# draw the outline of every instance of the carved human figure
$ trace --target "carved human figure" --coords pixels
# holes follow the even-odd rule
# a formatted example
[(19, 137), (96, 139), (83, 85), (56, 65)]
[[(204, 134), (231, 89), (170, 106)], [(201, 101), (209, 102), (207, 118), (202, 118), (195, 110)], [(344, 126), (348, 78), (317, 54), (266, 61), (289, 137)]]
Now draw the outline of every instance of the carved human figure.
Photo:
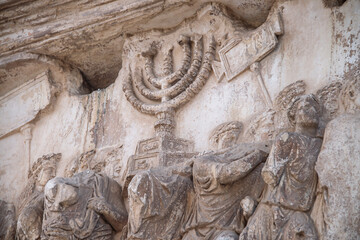
[[(244, 144), (234, 146), (239, 136), (242, 126), (239, 122), (230, 122), (221, 125), (216, 129), (211, 141), (222, 150), (218, 152), (211, 152), (186, 162), (169, 167), (162, 167), (144, 171), (136, 175), (129, 184), (128, 192), (130, 208), (127, 239), (210, 239), (233, 236), (238, 237), (237, 232), (242, 229), (244, 223), (241, 219), (243, 214), (239, 202), (248, 195), (255, 199), (260, 196), (264, 184), (261, 178), (261, 162), (266, 160), (266, 150), (262, 151), (262, 146)], [(199, 183), (193, 183), (196, 189), (196, 197), (193, 191), (192, 174)], [(218, 176), (214, 176), (206, 169), (217, 169)], [(204, 178), (209, 178), (210, 188), (203, 182)], [(199, 200), (195, 200), (203, 197), (207, 198), (203, 203)], [(258, 188), (250, 188), (254, 183)], [(212, 231), (217, 227), (219, 231)], [(217, 203), (211, 204), (211, 200)], [(250, 210), (251, 204), (247, 204)]]
[(343, 114), (329, 122), (325, 129), (324, 142), (315, 167), (319, 177), (319, 193), (312, 214), (321, 234), (321, 239), (360, 239), (360, 77), (345, 82), (340, 93), (340, 104), (343, 109)]
[[(40, 239), (42, 228), (42, 222), (44, 206), (44, 197), (43, 193), (45, 184), (51, 179), (55, 177), (56, 173), (56, 164), (59, 160), (61, 158), (61, 154), (50, 154), (44, 156), (40, 158), (33, 164), (31, 172), (29, 174), (29, 182), (28, 188), (21, 197), (24, 202), (23, 206), (20, 206), (19, 211), (20, 212), (17, 223), (16, 238), (20, 240), (27, 240)], [(24, 196), (27, 194), (29, 196)]]
[(15, 206), (12, 204), (2, 200), (0, 200), (0, 240), (10, 240), (14, 239), (15, 235), (16, 226), (15, 215)]
[(254, 214), (249, 220), (248, 224), (240, 236), (240, 239), (244, 240), (257, 239), (255, 240), (280, 239), (317, 239), (317, 233), (313, 222), (309, 216), (309, 211), (313, 204), (316, 190), (317, 180), (317, 175), (315, 171), (315, 165), (317, 157), (319, 153), (322, 141), (317, 135), (321, 108), (316, 98), (312, 95), (303, 95), (295, 100), (288, 111), (288, 116), (290, 121), (295, 127), (295, 132), (286, 132), (282, 133), (277, 136), (273, 145), (269, 156), (262, 171), (262, 176), (267, 185), (263, 197)]
[[(211, 140), (216, 143), (219, 151), (207, 153), (201, 156), (195, 157), (193, 168), (193, 178), (195, 193), (196, 194), (194, 207), (191, 215), (184, 226), (185, 233), (183, 239), (187, 240), (194, 239), (238, 239), (239, 234), (245, 226), (247, 216), (251, 214), (255, 204), (253, 199), (257, 200), (260, 196), (264, 186), (264, 183), (261, 177), (261, 170), (268, 154), (267, 146), (260, 144), (235, 144), (242, 129), (242, 124), (239, 122), (227, 122), (217, 127), (214, 132)], [(246, 207), (245, 211), (241, 206)]]
[(181, 239), (181, 230), (182, 224), (188, 215), (188, 211), (191, 207), (193, 195), (193, 185), (190, 177), (192, 170), (191, 166), (192, 162), (188, 161), (183, 164), (179, 164), (169, 167), (163, 167), (155, 168), (136, 174), (130, 183), (128, 188), (129, 206), (129, 215), (127, 239), (131, 239), (156, 240), (160, 239), (165, 240), (176, 240)]
[(46, 184), (44, 193), (45, 197), (45, 205), (43, 223), (43, 239), (111, 239), (114, 231), (119, 232), (126, 225), (127, 219), (127, 214), (121, 194), (121, 188), (119, 184), (113, 180), (102, 174), (98, 174), (89, 170), (84, 172), (76, 174), (70, 178), (64, 178), (58, 177), (51, 180)]

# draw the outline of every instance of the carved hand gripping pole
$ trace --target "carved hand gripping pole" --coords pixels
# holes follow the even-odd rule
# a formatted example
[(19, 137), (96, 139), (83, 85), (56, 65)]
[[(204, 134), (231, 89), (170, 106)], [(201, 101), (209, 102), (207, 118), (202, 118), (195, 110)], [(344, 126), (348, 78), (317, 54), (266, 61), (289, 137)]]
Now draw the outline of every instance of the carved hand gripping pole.
[[(213, 37), (210, 38), (206, 51), (203, 50), (203, 37), (198, 35), (191, 37), (181, 35), (178, 44), (182, 47), (184, 56), (182, 61), (181, 66), (178, 70), (173, 71), (173, 66), (172, 47), (167, 53), (164, 60), (163, 71), (163, 77), (157, 77), (154, 72), (154, 58), (157, 54), (157, 50), (153, 45), (146, 51), (141, 54), (145, 59), (145, 65), (144, 70), (147, 81), (151, 86), (151, 88), (146, 85), (144, 81), (143, 72), (141, 69), (136, 69), (133, 73), (130, 68), (128, 78), (124, 81), (123, 90), (128, 101), (139, 111), (146, 114), (155, 115), (158, 119), (155, 125), (155, 131), (158, 136), (172, 134), (175, 127), (175, 123), (174, 118), (175, 110), (186, 103), (200, 91), (205, 84), (211, 73), (211, 64), (215, 54), (216, 44)], [(139, 99), (135, 93), (134, 86), (144, 98), (157, 102), (156, 104), (148, 104)]]

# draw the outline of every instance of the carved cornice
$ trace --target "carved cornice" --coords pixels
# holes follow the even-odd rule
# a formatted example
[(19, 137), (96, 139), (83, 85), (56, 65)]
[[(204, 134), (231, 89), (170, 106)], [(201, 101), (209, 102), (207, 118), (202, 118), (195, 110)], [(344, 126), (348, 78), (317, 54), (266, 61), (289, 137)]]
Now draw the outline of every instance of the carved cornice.
[(8, 117), (6, 119), (1, 117), (0, 124), (0, 138), (13, 131), (17, 129), (35, 119), (35, 118), (40, 111), (45, 108), (50, 104), (52, 94), (51, 91), (51, 86), (48, 78), (48, 74), (49, 73), (45, 72), (9, 92), (5, 95), (0, 98), (0, 115)]
[[(115, 80), (122, 64), (122, 47), (124, 43), (124, 36), (154, 29), (161, 29), (177, 27), (185, 18), (193, 16), (203, 3), (212, 1), (188, 0), (104, 0), (57, 1), (37, 0), (32, 1), (24, 0), (17, 1), (7, 0), (0, 3), (0, 59), (18, 53), (33, 53), (45, 55), (67, 62), (81, 71), (94, 89), (107, 87)], [(239, 15), (259, 26), (265, 19), (274, 0), (264, 0), (256, 10), (252, 9), (251, 0), (230, 0), (225, 3)], [(250, 13), (247, 9), (251, 9)]]

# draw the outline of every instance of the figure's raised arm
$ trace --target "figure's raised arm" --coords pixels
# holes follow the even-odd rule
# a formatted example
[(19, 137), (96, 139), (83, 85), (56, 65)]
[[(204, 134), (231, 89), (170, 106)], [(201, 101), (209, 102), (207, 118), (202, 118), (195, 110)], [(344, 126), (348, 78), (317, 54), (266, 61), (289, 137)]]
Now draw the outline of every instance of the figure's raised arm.
[(254, 151), (245, 156), (238, 159), (230, 163), (223, 163), (218, 165), (214, 172), (215, 176), (218, 180), (220, 184), (228, 184), (236, 181), (244, 177), (249, 173), (257, 166), (262, 162), (266, 161), (267, 153), (261, 150), (254, 150)]
[(283, 173), (286, 164), (289, 160), (291, 155), (294, 150), (293, 146), (294, 142), (292, 133), (284, 132), (286, 133), (279, 134), (275, 141), (268, 158), (262, 171), (262, 177), (266, 183), (272, 186), (276, 186), (278, 183)]

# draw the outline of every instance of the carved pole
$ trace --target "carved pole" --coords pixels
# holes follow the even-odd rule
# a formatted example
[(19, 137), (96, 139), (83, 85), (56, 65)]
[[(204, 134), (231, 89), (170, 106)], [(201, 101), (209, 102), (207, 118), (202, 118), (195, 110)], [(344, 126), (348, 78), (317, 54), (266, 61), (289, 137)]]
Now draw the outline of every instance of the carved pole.
[(268, 108), (272, 108), (273, 104), (267, 89), (265, 85), (264, 84), (260, 69), (261, 66), (259, 62), (255, 62), (250, 66), (250, 70), (255, 73), (257, 80), (262, 92), (262, 94), (268, 107)]
[(31, 146), (32, 134), (32, 130), (34, 125), (32, 124), (25, 124), (20, 130), (21, 134), (24, 136), (25, 152), (25, 157), (27, 164), (27, 168), (28, 172), (30, 171), (31, 167)]

